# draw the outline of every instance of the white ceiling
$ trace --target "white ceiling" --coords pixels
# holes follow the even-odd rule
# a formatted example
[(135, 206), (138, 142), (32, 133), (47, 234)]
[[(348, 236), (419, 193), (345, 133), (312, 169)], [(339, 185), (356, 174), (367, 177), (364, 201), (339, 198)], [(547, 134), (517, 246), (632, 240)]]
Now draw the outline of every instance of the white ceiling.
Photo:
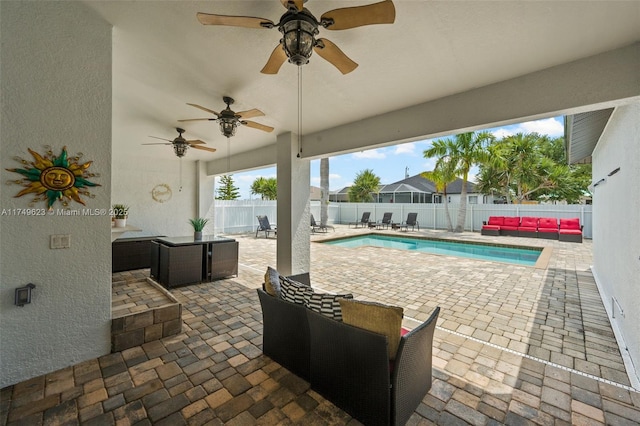
[[(172, 158), (171, 147), (141, 145), (153, 141), (149, 135), (173, 139), (178, 119), (206, 117), (206, 113), (185, 104), (196, 103), (219, 112), (224, 108), (223, 94), (235, 98), (234, 111), (258, 108), (267, 115), (252, 120), (276, 128), (272, 134), (242, 126), (231, 141), (233, 154), (275, 143), (276, 134), (298, 130), (298, 71), (302, 72), (303, 87), (302, 134), (315, 132), (484, 86), (631, 44), (640, 39), (640, 1), (437, 1), (395, 0), (396, 20), (393, 25), (374, 25), (341, 31), (320, 30), (320, 36), (332, 40), (360, 67), (346, 76), (316, 54), (301, 68), (285, 63), (276, 76), (259, 73), (281, 36), (277, 29), (256, 29), (201, 25), (196, 18), (196, 12), (263, 17), (277, 22), (285, 10), (278, 0), (242, 1), (204, 1), (86, 1), (87, 5), (113, 24), (113, 50), (114, 150), (152, 158)], [(211, 153), (189, 150), (185, 160), (214, 160), (226, 156), (226, 141), (215, 122), (182, 123), (187, 139), (202, 139), (219, 152)], [(305, 6), (317, 17), (332, 9), (373, 3), (366, 1), (338, 1), (310, 0)]]

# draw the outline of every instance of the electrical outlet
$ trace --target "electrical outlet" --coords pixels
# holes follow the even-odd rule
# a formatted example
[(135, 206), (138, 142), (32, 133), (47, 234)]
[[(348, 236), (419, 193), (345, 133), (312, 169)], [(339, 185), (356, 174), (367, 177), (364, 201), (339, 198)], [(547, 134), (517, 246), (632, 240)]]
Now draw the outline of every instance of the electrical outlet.
[(62, 234), (58, 235), (51, 235), (50, 238), (50, 248), (53, 249), (59, 249), (70, 248), (70, 234)]

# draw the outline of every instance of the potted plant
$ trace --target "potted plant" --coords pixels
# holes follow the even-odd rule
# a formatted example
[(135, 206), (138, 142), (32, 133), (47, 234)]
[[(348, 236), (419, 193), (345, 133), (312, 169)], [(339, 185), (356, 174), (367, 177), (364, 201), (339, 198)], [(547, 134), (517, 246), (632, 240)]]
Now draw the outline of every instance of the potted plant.
[(201, 240), (202, 238), (202, 232), (207, 223), (208, 223), (209, 219), (205, 218), (193, 218), (188, 220), (193, 227), (194, 229), (194, 240)]
[(112, 207), (112, 215), (114, 219), (114, 227), (118, 227), (118, 228), (126, 226), (126, 220), (128, 215), (129, 207), (123, 204), (114, 204)]

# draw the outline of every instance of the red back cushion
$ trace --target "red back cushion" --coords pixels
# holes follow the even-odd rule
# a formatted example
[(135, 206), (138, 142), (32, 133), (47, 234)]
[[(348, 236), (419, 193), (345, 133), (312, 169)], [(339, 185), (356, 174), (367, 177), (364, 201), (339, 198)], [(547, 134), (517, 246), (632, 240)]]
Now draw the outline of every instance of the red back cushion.
[(503, 225), (505, 226), (518, 227), (520, 224), (520, 218), (518, 217), (504, 217), (504, 221)]
[(536, 217), (522, 217), (521, 223), (520, 226), (523, 227), (536, 228), (538, 225), (538, 218)]
[(556, 228), (557, 230), (558, 226), (557, 219), (555, 218), (540, 218), (538, 227), (541, 228)]
[(560, 219), (560, 229), (566, 230), (564, 229), (580, 230), (580, 223), (579, 218), (571, 218), (569, 219)]
[(503, 225), (504, 219), (504, 217), (502, 216), (490, 216), (489, 218), (488, 225)]

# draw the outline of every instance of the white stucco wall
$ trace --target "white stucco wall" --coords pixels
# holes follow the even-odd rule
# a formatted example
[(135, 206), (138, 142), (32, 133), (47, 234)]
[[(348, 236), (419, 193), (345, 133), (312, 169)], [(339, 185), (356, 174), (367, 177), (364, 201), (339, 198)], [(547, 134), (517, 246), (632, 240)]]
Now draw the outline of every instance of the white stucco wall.
[[(108, 210), (110, 205), (111, 129), (111, 27), (80, 2), (2, 2), (0, 6), (0, 35), (2, 46), (0, 53), (1, 132), (0, 165), (2, 180), (0, 191), (0, 210), (27, 209), (32, 196), (14, 197), (22, 188), (16, 185), (5, 186), (5, 181), (18, 178), (17, 174), (4, 170), (21, 166), (13, 157), (33, 160), (26, 148), (44, 153), (43, 145), (50, 145), (56, 155), (67, 145), (69, 154), (84, 153), (81, 163), (92, 159), (90, 171), (101, 175), (91, 180), (103, 186), (91, 189), (96, 198), (83, 197), (88, 208)], [(110, 221), (109, 215), (87, 216), (30, 216), (4, 214), (0, 219), (0, 388), (5, 386), (106, 354), (110, 351), (111, 266)], [(21, 307), (13, 305), (14, 289), (28, 283), (36, 284), (31, 304)], [(50, 249), (50, 235), (70, 234), (71, 247), (66, 249)], [(33, 207), (40, 209), (47, 207), (43, 201)], [(84, 207), (73, 201), (70, 208)]]
[[(113, 153), (112, 198), (114, 203), (122, 203), (130, 207), (127, 223), (142, 230), (138, 232), (123, 233), (122, 238), (151, 235), (178, 236), (193, 235), (193, 229), (187, 220), (199, 215), (197, 208), (199, 191), (196, 179), (201, 173), (196, 166), (196, 162), (175, 157), (167, 160), (157, 159), (151, 161), (146, 157), (135, 157), (127, 155), (126, 150)], [(161, 202), (154, 200), (151, 192), (156, 188), (166, 192), (165, 186), (161, 188), (157, 185), (167, 185), (171, 191), (171, 197)], [(213, 177), (205, 177), (202, 182), (202, 192), (209, 192), (213, 198)], [(202, 208), (205, 214), (210, 208), (202, 200)], [(118, 122), (114, 119), (114, 136), (118, 131)], [(206, 225), (205, 233), (213, 230), (212, 225)], [(182, 172), (179, 171), (182, 163)], [(172, 147), (161, 147), (168, 149)]]
[[(640, 182), (640, 102), (616, 108), (593, 154), (593, 182), (598, 182), (601, 178), (607, 179), (595, 187), (593, 198), (593, 271), (612, 325), (628, 349), (635, 371), (630, 373), (640, 379), (640, 240), (638, 231), (640, 227), (640, 193), (638, 189)], [(615, 175), (608, 176), (616, 167), (621, 169)]]

